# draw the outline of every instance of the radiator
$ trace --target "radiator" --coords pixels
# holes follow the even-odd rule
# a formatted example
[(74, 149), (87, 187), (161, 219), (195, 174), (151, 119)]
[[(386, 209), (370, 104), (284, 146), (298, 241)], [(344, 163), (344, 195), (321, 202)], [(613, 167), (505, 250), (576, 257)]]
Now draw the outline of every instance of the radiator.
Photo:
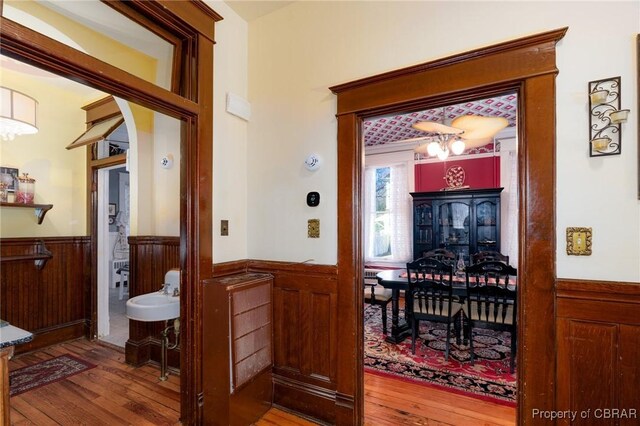
[(117, 273), (118, 269), (129, 265), (129, 261), (127, 260), (111, 260), (111, 278), (110, 287), (114, 289), (120, 277)]
[(364, 276), (363, 276), (365, 285), (366, 284), (377, 284), (377, 279), (376, 277), (377, 273), (384, 271), (381, 269), (369, 268), (365, 268), (364, 271)]

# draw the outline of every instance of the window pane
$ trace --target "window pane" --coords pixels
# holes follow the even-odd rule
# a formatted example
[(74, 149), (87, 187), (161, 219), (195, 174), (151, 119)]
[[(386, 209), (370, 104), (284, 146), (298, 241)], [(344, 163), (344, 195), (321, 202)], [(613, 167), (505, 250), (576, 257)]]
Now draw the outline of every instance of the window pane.
[(173, 45), (130, 20), (99, 0), (71, 1), (54, 0), (50, 1), (28, 1), (4, 0), (2, 16), (10, 19), (60, 42), (94, 57), (168, 90), (171, 90), (171, 77), (173, 50)]
[(376, 211), (386, 211), (387, 209), (389, 193), (390, 177), (390, 168), (388, 167), (376, 169)]
[(390, 167), (376, 168), (376, 203), (374, 217), (374, 257), (381, 257), (391, 255), (390, 235), (390, 223), (389, 200), (391, 187), (390, 174)]

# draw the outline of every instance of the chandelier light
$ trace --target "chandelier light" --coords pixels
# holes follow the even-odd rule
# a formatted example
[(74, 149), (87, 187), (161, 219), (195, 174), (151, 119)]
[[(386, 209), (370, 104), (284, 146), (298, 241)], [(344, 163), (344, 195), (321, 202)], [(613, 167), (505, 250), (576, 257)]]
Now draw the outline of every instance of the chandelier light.
[(36, 124), (36, 112), (38, 102), (33, 98), (15, 90), (0, 86), (0, 136), (4, 140), (12, 140), (18, 135), (36, 134), (38, 131)]

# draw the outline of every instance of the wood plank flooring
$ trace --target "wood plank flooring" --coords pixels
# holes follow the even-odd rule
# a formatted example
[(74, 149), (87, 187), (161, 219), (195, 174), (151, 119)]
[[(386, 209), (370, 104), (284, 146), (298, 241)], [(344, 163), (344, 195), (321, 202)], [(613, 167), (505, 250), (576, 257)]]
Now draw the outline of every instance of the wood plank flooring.
[(180, 381), (178, 376), (171, 374), (166, 382), (158, 380), (159, 369), (149, 366), (134, 368), (124, 363), (124, 353), (81, 339), (54, 346), (35, 352), (15, 357), (9, 363), (10, 371), (65, 354), (70, 354), (95, 364), (97, 367), (45, 386), (28, 391), (10, 398), (12, 425), (89, 425), (93, 426), (134, 425), (149, 426), (178, 424), (180, 405)]
[[(150, 426), (179, 424), (180, 396), (179, 377), (172, 373), (166, 382), (158, 381), (159, 369), (152, 366), (133, 368), (124, 363), (124, 353), (99, 344), (80, 339), (16, 357), (9, 362), (10, 371), (64, 354), (71, 354), (98, 366), (63, 380), (15, 396), (10, 399), (12, 425), (74, 425), (135, 425)], [(510, 426), (515, 424), (515, 409), (501, 405), (483, 401), (410, 382), (365, 373), (365, 425), (375, 426), (396, 425), (461, 425)], [(274, 407), (258, 422), (257, 426), (305, 426), (316, 424)]]
[[(510, 426), (515, 425), (515, 408), (509, 407), (464, 396), (406, 381), (365, 373), (365, 426), (418, 425), (443, 426)], [(303, 426), (314, 425), (314, 423), (274, 408), (267, 413), (256, 425), (261, 426), (279, 425), (284, 426)]]

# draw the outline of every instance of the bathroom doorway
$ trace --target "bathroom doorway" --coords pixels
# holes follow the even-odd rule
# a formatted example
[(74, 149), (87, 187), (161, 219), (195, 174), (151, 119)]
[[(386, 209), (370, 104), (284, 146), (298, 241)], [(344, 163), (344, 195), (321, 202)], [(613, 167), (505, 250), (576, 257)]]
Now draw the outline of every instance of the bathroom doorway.
[[(3, 2), (2, 19), (3, 53), (7, 53), (14, 59), (31, 63), (92, 87), (164, 113), (178, 120), (180, 130), (175, 142), (182, 143), (180, 151), (185, 154), (184, 161), (175, 169), (184, 179), (171, 179), (181, 188), (179, 202), (171, 201), (179, 213), (179, 220), (170, 219), (179, 229), (179, 264), (184, 273), (181, 279), (181, 303), (183, 315), (190, 320), (184, 322), (181, 335), (183, 342), (180, 358), (185, 360), (180, 377), (180, 410), (182, 423), (195, 424), (200, 423), (202, 382), (200, 353), (202, 338), (200, 283), (211, 275), (211, 268), (200, 268), (196, 266), (212, 264), (211, 205), (211, 174), (201, 172), (211, 167), (212, 151), (211, 141), (213, 132), (211, 121), (213, 80), (202, 76), (213, 76), (213, 23), (222, 18), (212, 10), (189, 2), (141, 2), (134, 5), (119, 1), (109, 3), (112, 12), (131, 17), (133, 22), (150, 29), (151, 35), (161, 34), (161, 41), (153, 40), (147, 46), (162, 47), (162, 41), (169, 44), (169, 55), (163, 55), (169, 65), (151, 76), (164, 78), (168, 85), (161, 86), (138, 75), (141, 67), (117, 55), (105, 59), (119, 59), (132, 73), (109, 64), (89, 54), (80, 53), (54, 38), (40, 36), (33, 28), (44, 27), (50, 34), (58, 22), (46, 26), (32, 20), (20, 25), (20, 17), (32, 18), (28, 13), (17, 12), (7, 17), (8, 5)], [(131, 214), (132, 232), (143, 236), (154, 223), (153, 215), (148, 213), (141, 216), (140, 207), (147, 208), (154, 193), (133, 179), (131, 183)], [(91, 272), (91, 284), (83, 294), (88, 338), (96, 336), (96, 271), (93, 257)], [(97, 253), (95, 241), (95, 229), (89, 229), (92, 253)], [(152, 157), (151, 153), (143, 153), (139, 157), (134, 151), (132, 163)], [(100, 28), (116, 29), (113, 13), (107, 25)], [(125, 35), (140, 39), (140, 31), (126, 31)], [(106, 12), (90, 13), (89, 18), (108, 16)], [(95, 206), (94, 194), (88, 194), (87, 202)], [(30, 7), (34, 2), (13, 2), (21, 6)], [(102, 2), (95, 1), (82, 3), (104, 7)], [(152, 122), (146, 119), (144, 130), (153, 128)], [(96, 54), (107, 52), (103, 47), (92, 51)], [(164, 199), (165, 190), (161, 193), (159, 199)]]
[(124, 166), (120, 165), (98, 170), (98, 260), (98, 339), (123, 349), (129, 337), (129, 322), (126, 316), (126, 304), (129, 294), (129, 253), (128, 238), (130, 234), (130, 223), (129, 174)]

